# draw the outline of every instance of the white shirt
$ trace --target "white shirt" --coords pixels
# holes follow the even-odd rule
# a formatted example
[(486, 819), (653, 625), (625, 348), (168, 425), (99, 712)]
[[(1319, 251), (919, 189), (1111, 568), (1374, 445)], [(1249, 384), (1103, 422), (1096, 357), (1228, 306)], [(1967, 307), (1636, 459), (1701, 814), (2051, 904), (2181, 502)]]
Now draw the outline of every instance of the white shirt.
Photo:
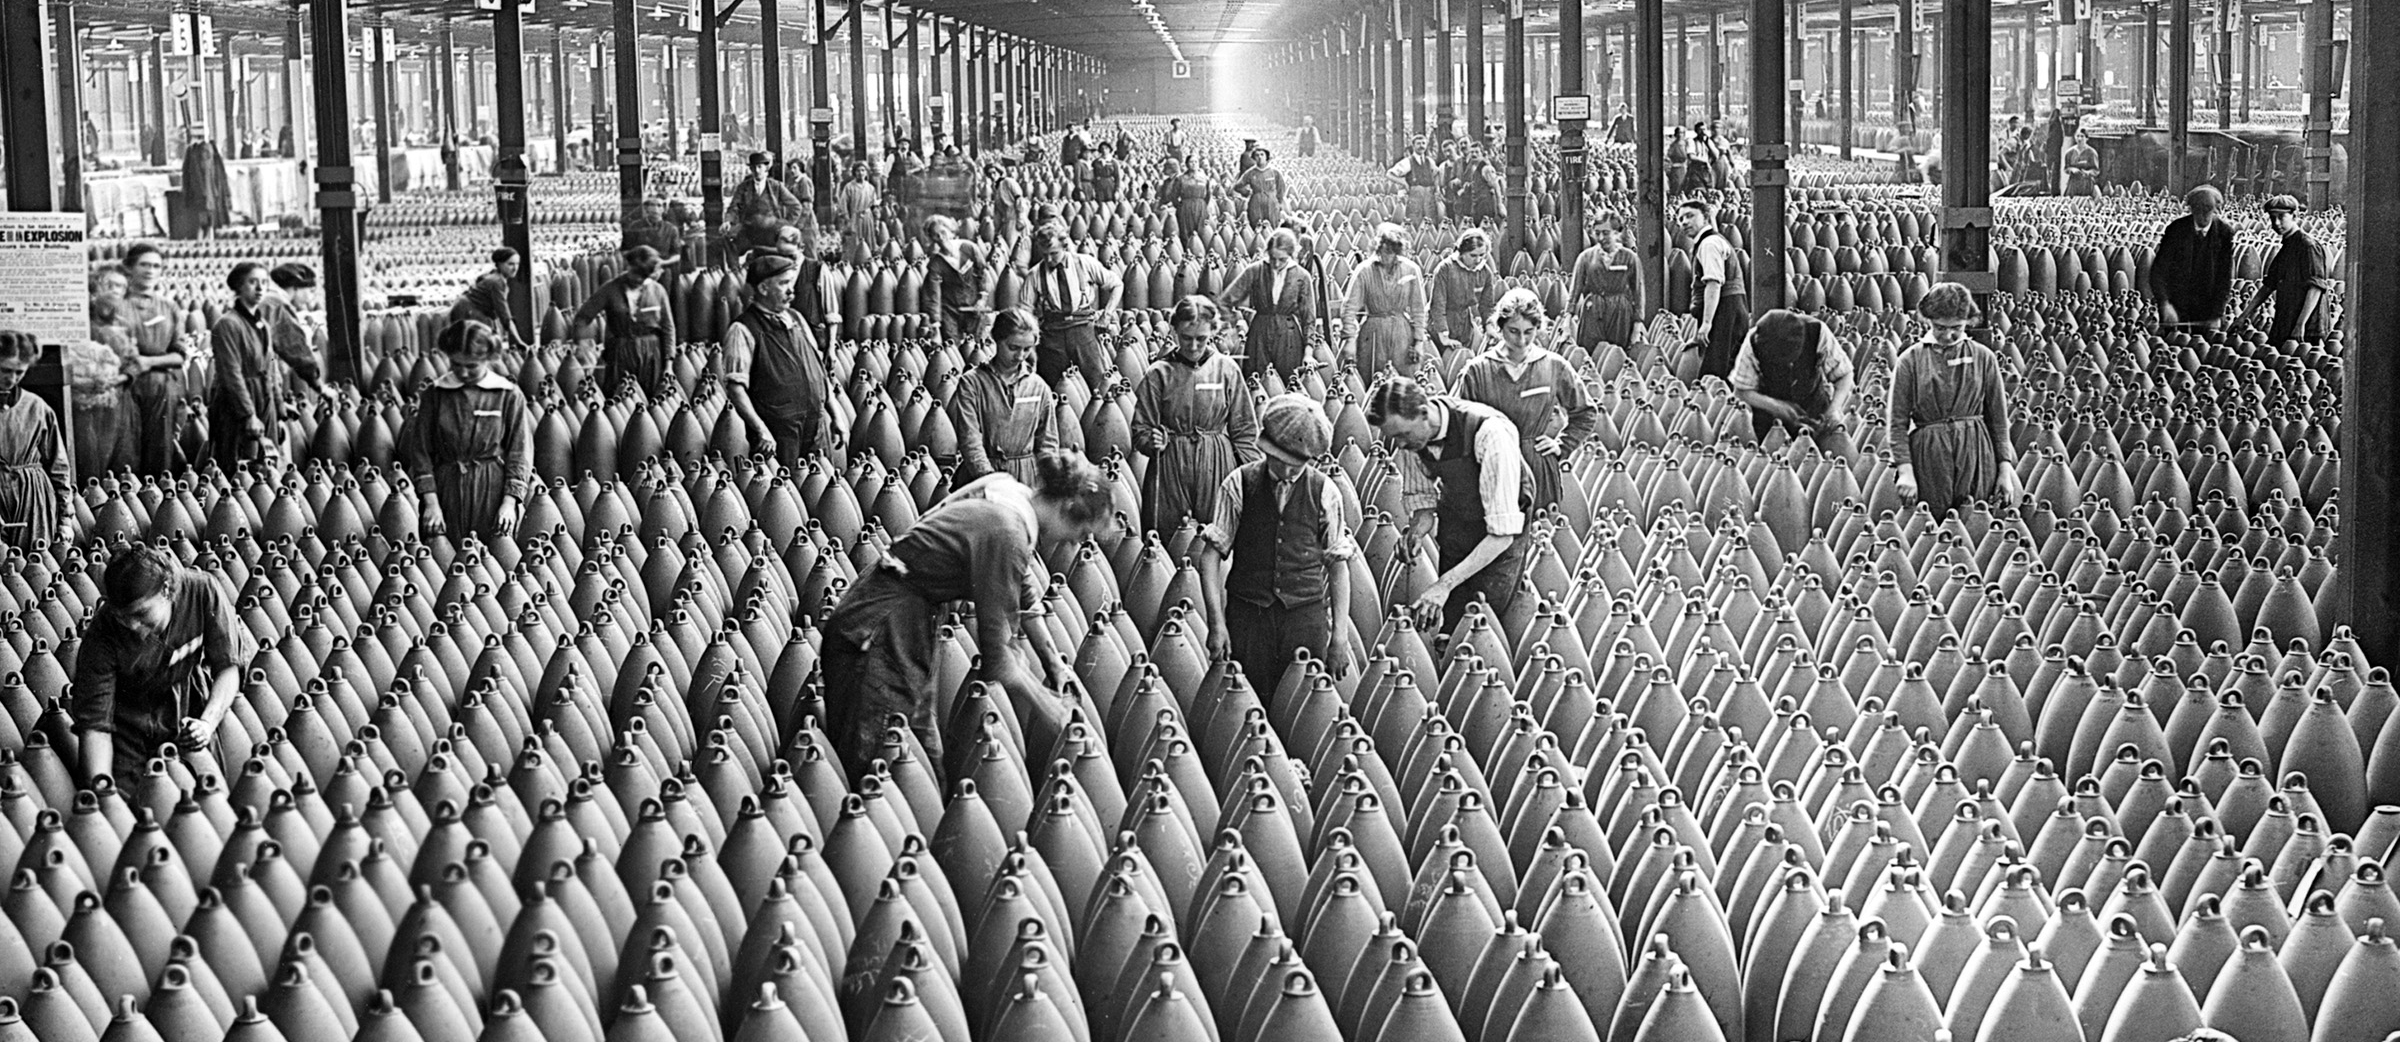
[[(1436, 441), (1444, 437), (1461, 412), (1482, 413), (1484, 420), (1470, 449), (1480, 466), (1479, 494), (1484, 508), (1484, 524), (1487, 534), (1512, 537), (1524, 533), (1525, 518), (1520, 502), (1525, 467), (1517, 428), (1506, 416), (1483, 404), (1440, 397), (1435, 402), (1447, 407), (1431, 438)], [(1412, 513), (1438, 506), (1441, 485), (1426, 469), (1418, 452), (1396, 452), (1403, 479), (1404, 504)]]

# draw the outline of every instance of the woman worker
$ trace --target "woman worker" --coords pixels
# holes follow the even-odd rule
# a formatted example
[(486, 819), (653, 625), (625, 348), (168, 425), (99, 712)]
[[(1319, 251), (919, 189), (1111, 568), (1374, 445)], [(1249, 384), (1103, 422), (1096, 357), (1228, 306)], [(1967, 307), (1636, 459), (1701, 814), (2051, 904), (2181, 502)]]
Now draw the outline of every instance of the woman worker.
[(1254, 311), (1246, 336), (1242, 372), (1247, 379), (1272, 371), (1287, 381), (1295, 380), (1300, 369), (1308, 362), (1307, 327), (1316, 310), (1316, 285), (1299, 263), (1300, 236), (1290, 227), (1279, 227), (1269, 234), (1265, 257), (1244, 267), (1219, 299), (1227, 307), (1248, 307)]
[(62, 520), (72, 516), (68, 502), (74, 488), (64, 428), (57, 414), (41, 397), (23, 391), (24, 376), (39, 360), (41, 345), (31, 333), (0, 333), (0, 539), (20, 550), (33, 554), (57, 538)]
[(1208, 524), (1216, 505), (1214, 491), (1228, 473), (1258, 457), (1258, 421), (1250, 390), (1235, 362), (1214, 349), (1221, 323), (1216, 302), (1197, 294), (1180, 300), (1169, 317), (1176, 344), (1164, 357), (1151, 363), (1138, 389), (1131, 431), (1136, 449), (1151, 457), (1144, 484), (1142, 527), (1170, 535), (1186, 516)]
[(1042, 338), (1039, 323), (1028, 310), (1017, 306), (997, 313), (992, 326), (993, 356), (963, 376), (950, 404), (960, 454), (952, 481), (962, 485), (996, 472), (1008, 473), (1029, 484), (1038, 477), (1038, 456), (1060, 448), (1050, 388), (1037, 374), (1030, 358)]
[(1438, 264), (1430, 277), (1429, 294), (1430, 333), (1433, 339), (1445, 352), (1456, 350), (1473, 359), (1483, 348), (1482, 323), (1500, 298), (1501, 286), (1491, 262), (1492, 250), (1489, 234), (1479, 228), (1468, 228), (1458, 236), (1453, 253)]
[[(1112, 519), (1113, 496), (1097, 468), (1077, 454), (1047, 453), (1037, 459), (1031, 486), (1005, 475), (990, 475), (959, 488), (917, 521), (844, 595), (828, 619), (821, 669), (829, 739), (853, 780), (867, 773), (895, 717), (902, 718), (924, 750), (923, 761), (940, 781), (944, 742), (935, 713), (945, 694), (934, 690), (935, 622), (945, 603), (968, 602), (974, 606), (978, 679), (1001, 688), (1022, 715), (1055, 722), (1066, 716), (1061, 688), (1074, 669), (1043, 624), (1021, 625), (1023, 619), (1041, 614), (1046, 584), (1040, 550), (1046, 545), (1084, 540)], [(1026, 663), (1014, 645), (1020, 634), (1038, 669)]]
[(491, 367), (502, 351), (502, 337), (496, 330), (475, 321), (451, 324), (437, 342), (451, 366), (419, 394), (417, 412), (404, 425), (399, 440), (401, 456), (421, 500), (420, 525), (427, 537), (447, 535), (455, 541), (471, 536), (486, 544), (513, 534), (524, 503), (533, 486), (531, 417), (522, 389)]
[(1554, 506), (1558, 502), (1565, 461), (1597, 430), (1598, 410), (1570, 365), (1542, 343), (1547, 317), (1537, 294), (1520, 287), (1504, 294), (1491, 312), (1491, 325), (1500, 335), (1495, 346), (1463, 367), (1454, 390), (1459, 398), (1488, 405), (1516, 425), (1522, 454), (1533, 480), (1527, 494), (1530, 513)]
[(1408, 247), (1406, 233), (1397, 225), (1388, 222), (1378, 226), (1374, 255), (1356, 266), (1349, 280), (1346, 308), (1355, 328), (1354, 361), (1362, 377), (1371, 383), (1389, 369), (1404, 375), (1414, 375), (1422, 361), (1417, 347), (1424, 340), (1428, 310), (1427, 290), (1421, 268), (1404, 254)]
[(615, 395), (627, 379), (638, 385), (653, 403), (663, 395), (672, 377), (668, 357), (679, 342), (667, 291), (655, 279), (661, 264), (660, 254), (648, 246), (636, 246), (624, 252), (625, 271), (592, 294), (570, 319), (570, 325), (578, 327), (604, 314), (607, 319), (606, 337), (601, 355), (601, 385), (604, 396)]
[(1920, 500), (1941, 516), (1965, 503), (1999, 494), (2012, 501), (2021, 495), (2008, 423), (2005, 387), (1996, 353), (1967, 335), (1980, 310), (1967, 289), (1952, 282), (1935, 286), (1921, 301), (1919, 312), (1931, 325), (1923, 339), (1900, 355), (1895, 368), (1889, 402), (1888, 430), (1898, 472), (1897, 489), (1904, 498)]

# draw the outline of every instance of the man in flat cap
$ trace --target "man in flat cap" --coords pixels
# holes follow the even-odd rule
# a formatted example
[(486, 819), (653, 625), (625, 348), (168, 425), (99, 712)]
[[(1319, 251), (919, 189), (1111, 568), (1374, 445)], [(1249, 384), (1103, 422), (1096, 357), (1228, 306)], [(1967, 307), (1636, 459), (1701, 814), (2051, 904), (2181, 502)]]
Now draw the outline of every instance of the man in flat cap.
[(2297, 215), (2301, 204), (2291, 195), (2276, 195), (2264, 204), (2272, 230), (2281, 238), (2281, 246), (2269, 264), (2257, 292), (2241, 316), (2241, 324), (2247, 324), (2271, 298), (2276, 311), (2266, 333), (2269, 344), (2280, 346), (2292, 341), (2323, 342), (2330, 325), (2325, 299), (2334, 284), (2327, 253), (2300, 226)]
[(2150, 289), (2158, 305), (2160, 329), (2208, 330), (2221, 326), (2230, 297), (2233, 275), (2234, 231), (2230, 223), (2219, 218), (2224, 195), (2213, 185), (2199, 185), (2186, 194), (2187, 215), (2170, 223), (2163, 233), (2150, 273)]
[(800, 263), (788, 254), (762, 251), (751, 255), (744, 272), (751, 291), (751, 303), (725, 332), (720, 355), (721, 372), (730, 403), (744, 423), (756, 449), (795, 471), (803, 460), (826, 448), (827, 365), (816, 337), (793, 303), (800, 290)]
[(1329, 452), (1331, 425), (1322, 408), (1304, 396), (1288, 393), (1269, 400), (1260, 414), (1262, 458), (1238, 467), (1221, 482), (1214, 520), (1200, 532), (1200, 556), (1212, 656), (1234, 661), (1263, 700), (1268, 702), (1301, 648), (1321, 660), (1336, 677), (1348, 672), (1352, 658), (1340, 627), (1351, 611), (1348, 561), (1357, 551), (1342, 489), (1311, 463)]
[(765, 152), (752, 152), (748, 158), (749, 175), (735, 189), (727, 207), (732, 240), (738, 247), (773, 247), (783, 226), (799, 219), (804, 205), (790, 188), (772, 176), (773, 157)]

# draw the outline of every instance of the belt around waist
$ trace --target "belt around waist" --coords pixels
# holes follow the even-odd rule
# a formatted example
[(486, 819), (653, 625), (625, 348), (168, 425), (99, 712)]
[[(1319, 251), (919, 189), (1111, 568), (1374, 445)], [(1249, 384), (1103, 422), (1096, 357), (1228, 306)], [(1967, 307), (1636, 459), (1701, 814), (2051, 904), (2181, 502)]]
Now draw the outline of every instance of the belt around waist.
[(1955, 416), (1927, 422), (1920, 424), (1921, 428), (1943, 427), (1948, 426), (1974, 424), (1983, 424), (1985, 417), (1978, 415), (1971, 416)]

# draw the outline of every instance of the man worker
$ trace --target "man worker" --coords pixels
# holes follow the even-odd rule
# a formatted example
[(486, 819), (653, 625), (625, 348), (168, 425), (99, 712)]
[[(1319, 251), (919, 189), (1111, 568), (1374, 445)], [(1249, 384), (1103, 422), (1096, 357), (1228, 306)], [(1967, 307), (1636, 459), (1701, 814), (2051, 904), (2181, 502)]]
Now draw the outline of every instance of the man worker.
[(1529, 491), (1533, 486), (1515, 425), (1491, 407), (1450, 397), (1429, 395), (1413, 377), (1394, 377), (1378, 383), (1369, 393), (1366, 418), (1401, 462), (1405, 503), (1410, 512), (1409, 538), (1435, 540), (1439, 575), (1410, 608), (1421, 626), (1437, 625), (1451, 633), (1476, 599), (1487, 601), (1496, 619), (1505, 620), (1517, 595), (1526, 560), (1525, 533)]
[(2164, 231), (2150, 272), (2150, 289), (2158, 306), (2160, 329), (2210, 330), (2222, 326), (2232, 290), (2235, 237), (2231, 223), (2218, 218), (2224, 196), (2214, 185), (2199, 185), (2185, 196), (2188, 215), (2171, 222)]
[(1101, 332), (1113, 332), (1123, 288), (1121, 276), (1091, 256), (1073, 249), (1066, 226), (1055, 221), (1040, 223), (1032, 237), (1032, 251), (1037, 263), (1028, 270), (1028, 279), (1034, 283), (1031, 295), (1042, 333), (1036, 367), (1043, 381), (1055, 388), (1069, 369), (1080, 369), (1089, 388), (1103, 388), (1114, 363)]
[(2300, 226), (2297, 216), (2301, 204), (2291, 195), (2276, 195), (2264, 205), (2272, 228), (2282, 240), (2253, 298), (2240, 317), (2241, 324), (2248, 324), (2271, 298), (2276, 312), (2267, 332), (2269, 344), (2280, 346), (2290, 341), (2323, 342), (2330, 324), (2325, 303), (2326, 294), (2334, 287), (2327, 254)]
[(1747, 272), (1737, 250), (1717, 229), (1716, 214), (1706, 202), (1686, 201), (1677, 214), (1681, 229), (1692, 239), (1693, 273), (1691, 304), (1699, 321), (1704, 345), (1697, 377), (1713, 375), (1722, 378), (1730, 376), (1742, 341), (1749, 329)]
[(719, 361), (728, 399), (759, 450), (795, 472), (804, 460), (829, 447), (825, 402), (828, 385), (826, 360), (813, 331), (793, 304), (801, 289), (800, 262), (784, 253), (758, 252), (745, 263), (745, 279), (753, 294), (749, 305), (724, 334)]
[(749, 174), (735, 189), (727, 207), (731, 228), (729, 238), (738, 249), (773, 247), (776, 243), (781, 226), (796, 219), (801, 211), (802, 203), (792, 190), (771, 176), (773, 159), (767, 152), (752, 152), (749, 157)]
[(216, 576), (184, 565), (162, 547), (136, 543), (118, 552), (102, 573), (102, 599), (81, 644), (73, 679), (71, 713), (79, 741), (80, 776), (84, 781), (111, 774), (122, 791), (141, 775), (148, 760), (171, 746), (195, 773), (223, 773), (213, 751), (216, 735), (241, 688), (241, 676), (255, 650), (255, 639), (236, 617), (232, 596)]
[[(1341, 628), (1351, 609), (1348, 561), (1357, 551), (1340, 487), (1312, 464), (1330, 451), (1331, 426), (1321, 407), (1303, 395), (1285, 393), (1270, 400), (1261, 411), (1259, 445), (1265, 457), (1237, 467), (1218, 487), (1214, 520), (1202, 529), (1199, 556), (1212, 657), (1233, 660), (1262, 699), (1270, 699), (1300, 649), (1306, 649), (1337, 677), (1347, 673), (1352, 660)], [(1228, 600), (1238, 602), (1240, 610), (1228, 613)]]

